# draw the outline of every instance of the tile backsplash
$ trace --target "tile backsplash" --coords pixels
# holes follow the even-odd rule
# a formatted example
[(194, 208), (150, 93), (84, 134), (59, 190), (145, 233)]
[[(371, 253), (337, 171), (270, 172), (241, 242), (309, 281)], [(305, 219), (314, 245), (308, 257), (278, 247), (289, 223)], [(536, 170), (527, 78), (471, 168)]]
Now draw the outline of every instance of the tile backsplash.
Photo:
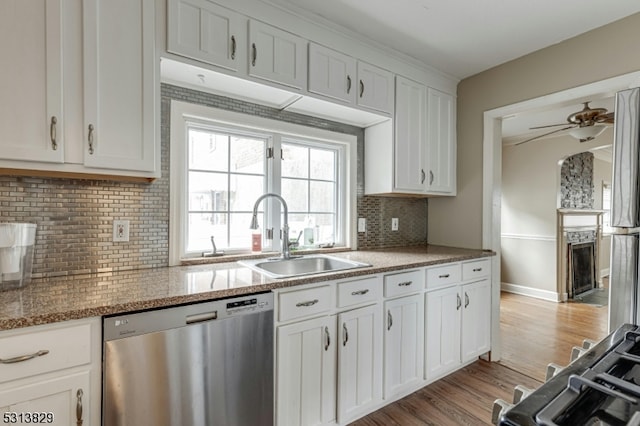
[[(0, 222), (29, 222), (38, 224), (33, 269), (33, 277), (39, 277), (159, 267), (168, 265), (169, 183), (169, 134), (170, 100), (176, 99), (355, 135), (358, 139), (358, 216), (367, 218), (367, 232), (358, 234), (358, 244), (361, 249), (379, 248), (403, 245), (425, 245), (427, 240), (427, 199), (393, 198), (364, 196), (363, 161), (365, 147), (363, 130), (355, 127), (179, 87), (162, 84), (161, 108), (162, 176), (151, 183), (29, 177), (0, 176)], [(130, 242), (112, 242), (113, 220), (126, 219), (130, 221)], [(399, 217), (399, 231), (391, 231), (391, 217)]]

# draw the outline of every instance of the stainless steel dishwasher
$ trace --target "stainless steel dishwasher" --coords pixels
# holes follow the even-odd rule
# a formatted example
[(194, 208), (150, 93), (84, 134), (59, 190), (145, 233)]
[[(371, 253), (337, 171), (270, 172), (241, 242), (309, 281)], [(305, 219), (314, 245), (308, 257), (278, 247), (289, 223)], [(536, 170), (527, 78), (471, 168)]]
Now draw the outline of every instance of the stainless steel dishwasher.
[(103, 318), (103, 425), (213, 426), (217, 425), (238, 426), (272, 425), (274, 421), (273, 358), (273, 293), (262, 293), (248, 296)]

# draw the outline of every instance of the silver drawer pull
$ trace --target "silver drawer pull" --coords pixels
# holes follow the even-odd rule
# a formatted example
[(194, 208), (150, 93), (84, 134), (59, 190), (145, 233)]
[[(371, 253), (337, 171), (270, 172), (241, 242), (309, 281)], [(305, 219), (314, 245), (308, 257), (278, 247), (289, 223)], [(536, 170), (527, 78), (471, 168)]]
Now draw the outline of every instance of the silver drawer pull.
[(0, 364), (9, 364), (22, 362), (41, 356), (43, 356), (49, 353), (49, 350), (41, 350), (37, 352), (32, 354), (15, 357), (14, 358), (2, 359), (0, 357)]
[(405, 286), (410, 286), (412, 283), (412, 281), (406, 281), (404, 282), (397, 283), (399, 284), (397, 285), (402, 287)]
[(439, 275), (439, 278), (449, 278), (450, 276), (450, 274), (442, 274), (444, 275)]
[(312, 306), (318, 303), (320, 301), (317, 299), (314, 300), (305, 302), (300, 302), (296, 304), (296, 307), (307, 307)]
[(478, 272), (482, 271), (482, 268), (475, 268), (471, 271), (476, 272)]
[(360, 295), (364, 295), (368, 293), (369, 291), (369, 289), (365, 289), (363, 290), (355, 291), (351, 293), (354, 296)]

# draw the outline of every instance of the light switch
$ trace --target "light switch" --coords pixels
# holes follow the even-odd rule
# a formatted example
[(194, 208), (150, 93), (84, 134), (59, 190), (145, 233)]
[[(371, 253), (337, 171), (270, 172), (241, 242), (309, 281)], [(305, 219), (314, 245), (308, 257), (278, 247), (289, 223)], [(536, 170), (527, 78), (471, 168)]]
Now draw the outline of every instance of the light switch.
[(398, 231), (399, 227), (399, 219), (397, 218), (392, 218), (391, 225), (391, 230), (394, 231)]
[(366, 231), (366, 218), (358, 218), (358, 232), (361, 233), (367, 232)]

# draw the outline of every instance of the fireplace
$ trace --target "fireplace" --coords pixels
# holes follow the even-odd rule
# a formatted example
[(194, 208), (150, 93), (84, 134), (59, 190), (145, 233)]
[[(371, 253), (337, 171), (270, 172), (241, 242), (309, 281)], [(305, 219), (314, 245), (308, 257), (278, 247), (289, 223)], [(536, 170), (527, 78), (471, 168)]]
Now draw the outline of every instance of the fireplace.
[(568, 244), (568, 276), (570, 284), (570, 297), (574, 297), (597, 287), (596, 275), (595, 252), (595, 240), (590, 242), (572, 243)]

